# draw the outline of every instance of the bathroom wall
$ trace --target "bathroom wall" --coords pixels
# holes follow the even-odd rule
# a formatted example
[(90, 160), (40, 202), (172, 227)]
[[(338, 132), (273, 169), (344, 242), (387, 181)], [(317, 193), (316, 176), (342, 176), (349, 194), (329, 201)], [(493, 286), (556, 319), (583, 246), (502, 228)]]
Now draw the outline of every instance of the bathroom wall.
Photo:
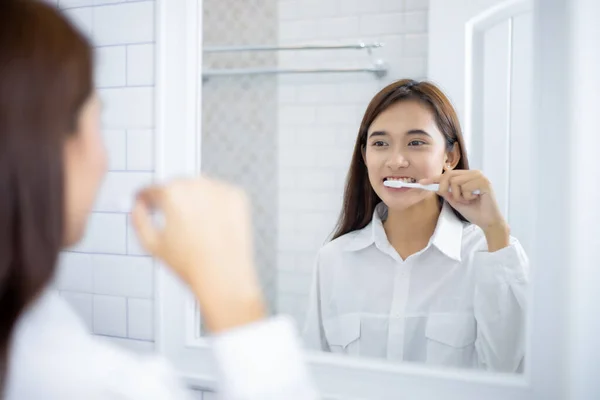
[(129, 202), (135, 190), (153, 180), (153, 123), (154, 119), (153, 100), (154, 72), (154, 1), (74, 0), (50, 1), (59, 6), (85, 33), (93, 43), (97, 60), (96, 83), (105, 107), (102, 118), (102, 129), (109, 155), (109, 170), (94, 208), (85, 237), (79, 245), (61, 255), (59, 271), (55, 284), (60, 293), (79, 313), (92, 332), (109, 341), (140, 351), (153, 351), (153, 302), (154, 292), (152, 259), (143, 253), (133, 234), (128, 215)]

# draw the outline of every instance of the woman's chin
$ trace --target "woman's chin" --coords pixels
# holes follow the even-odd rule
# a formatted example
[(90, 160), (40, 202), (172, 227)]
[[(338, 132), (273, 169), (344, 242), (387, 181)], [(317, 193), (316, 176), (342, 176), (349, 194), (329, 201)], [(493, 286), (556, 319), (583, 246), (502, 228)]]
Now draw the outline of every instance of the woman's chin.
[(388, 208), (388, 209), (398, 211), (404, 210), (409, 208), (419, 201), (416, 199), (392, 197), (390, 196), (386, 196), (382, 200)]
[(389, 210), (402, 211), (410, 208), (421, 202), (427, 198), (427, 193), (423, 193), (423, 191), (413, 189), (409, 189), (390, 193), (386, 193), (381, 196), (380, 197)]

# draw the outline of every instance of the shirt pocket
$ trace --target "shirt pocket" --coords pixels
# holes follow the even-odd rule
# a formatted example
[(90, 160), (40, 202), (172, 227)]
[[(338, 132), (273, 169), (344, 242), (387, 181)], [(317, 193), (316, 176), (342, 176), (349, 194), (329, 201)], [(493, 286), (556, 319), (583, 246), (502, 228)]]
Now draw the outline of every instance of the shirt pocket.
[(425, 334), (427, 341), (426, 345), (427, 351), (427, 363), (443, 366), (460, 367), (468, 367), (474, 364), (476, 332), (476, 320), (472, 314), (463, 313), (461, 314), (434, 314), (429, 316), (427, 321)]
[(358, 355), (360, 351), (361, 323), (359, 314), (345, 314), (330, 318), (324, 321), (324, 329), (327, 342), (332, 353), (337, 353), (354, 355)]

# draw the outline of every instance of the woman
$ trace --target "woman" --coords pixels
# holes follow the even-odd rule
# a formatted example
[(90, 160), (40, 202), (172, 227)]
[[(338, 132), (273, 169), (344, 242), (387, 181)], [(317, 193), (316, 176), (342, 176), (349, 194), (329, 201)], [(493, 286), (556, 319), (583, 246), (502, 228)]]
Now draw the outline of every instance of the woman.
[[(83, 324), (61, 298), (49, 288), (60, 249), (71, 246), (80, 240), (106, 167), (106, 156), (99, 129), (100, 104), (93, 87), (92, 51), (88, 42), (53, 8), (39, 1), (1, 0), (0, 5), (0, 368), (0, 389), (5, 399), (187, 399), (187, 390), (163, 361), (153, 358), (143, 359), (97, 341), (86, 332)], [(224, 399), (316, 399), (309, 383), (289, 319), (264, 321), (264, 305), (253, 267), (248, 207), (243, 194), (220, 183), (199, 179), (148, 188), (140, 193), (133, 211), (133, 218), (141, 242), (149, 252), (170, 266), (191, 288), (201, 306), (206, 325), (213, 334), (212, 343), (221, 379), (221, 393)], [(150, 223), (149, 209), (160, 210), (166, 219), (162, 229)]]
[[(344, 196), (343, 208), (333, 240), (325, 245), (318, 253), (304, 339), (312, 349), (400, 361), (411, 361), (443, 366), (509, 371), (519, 371), (524, 354), (525, 298), (528, 272), (528, 260), (518, 241), (510, 236), (508, 226), (499, 209), (490, 183), (481, 172), (470, 170), (457, 116), (446, 96), (431, 83), (401, 80), (386, 87), (373, 98), (366, 111), (357, 137)], [(385, 180), (400, 180), (425, 184), (439, 183), (438, 193), (420, 189), (390, 188), (384, 185)]]

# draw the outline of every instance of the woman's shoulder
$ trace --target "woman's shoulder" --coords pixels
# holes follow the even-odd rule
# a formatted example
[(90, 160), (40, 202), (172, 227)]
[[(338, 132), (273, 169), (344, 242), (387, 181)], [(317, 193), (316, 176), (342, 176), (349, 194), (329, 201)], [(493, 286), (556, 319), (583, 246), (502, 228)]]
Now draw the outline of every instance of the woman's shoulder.
[[(49, 399), (68, 398), (96, 399), (107, 394), (125, 398), (183, 398), (183, 390), (178, 384), (172, 370), (160, 359), (149, 355), (143, 356), (126, 351), (89, 334), (83, 323), (59, 294), (52, 290), (39, 298), (36, 303), (20, 318), (11, 348), (10, 374), (7, 384), (7, 399), (12, 400), (27, 398), (45, 398)], [(164, 396), (153, 397), (158, 393)], [(169, 397), (171, 392), (175, 397)]]
[(87, 333), (84, 325), (55, 290), (49, 288), (22, 314), (18, 321), (14, 331), (10, 354), (10, 371), (7, 383), (7, 399), (30, 398), (37, 398), (42, 395), (46, 398), (58, 398), (62, 395), (66, 397), (69, 391), (74, 392), (82, 385), (86, 385), (93, 391), (94, 381), (89, 371), (90, 360), (94, 360), (94, 354), (89, 353)]
[(369, 244), (372, 243), (372, 235), (368, 225), (367, 227), (349, 232), (331, 240), (324, 244), (319, 250), (317, 254), (317, 263), (323, 265), (323, 264), (332, 265), (338, 264), (345, 260), (347, 261), (346, 257), (350, 257), (357, 250), (368, 247)]

